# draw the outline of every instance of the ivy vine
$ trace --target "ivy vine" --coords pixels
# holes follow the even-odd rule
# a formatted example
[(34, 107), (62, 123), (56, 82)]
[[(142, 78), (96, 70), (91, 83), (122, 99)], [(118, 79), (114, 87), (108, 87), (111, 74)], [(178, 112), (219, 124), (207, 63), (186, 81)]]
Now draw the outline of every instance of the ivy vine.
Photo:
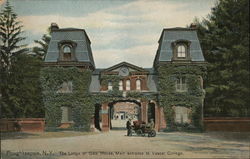
[[(158, 99), (159, 105), (163, 107), (168, 127), (170, 128), (174, 126), (175, 122), (174, 121), (174, 113), (173, 106), (183, 106), (191, 109), (191, 115), (190, 113), (191, 120), (191, 124), (198, 128), (202, 127), (201, 118), (201, 114), (202, 100), (204, 97), (205, 93), (201, 87), (200, 80), (200, 75), (202, 78), (206, 78), (206, 66), (202, 65), (189, 65), (173, 64), (161, 65), (158, 69), (158, 75), (159, 80), (158, 83), (159, 97)], [(177, 92), (175, 87), (176, 83), (176, 79), (179, 77), (185, 77), (187, 80), (187, 91), (183, 92)]]
[[(41, 71), (41, 81), (43, 89), (43, 101), (45, 106), (46, 114), (45, 112), (46, 124), (49, 127), (58, 127), (61, 123), (62, 116), (62, 112), (61, 107), (66, 106), (72, 108), (72, 118), (74, 123), (73, 127), (81, 127), (85, 129), (85, 130), (89, 130), (90, 126), (90, 121), (93, 110), (94, 112), (94, 108), (92, 105), (91, 97), (88, 90), (91, 80), (91, 71), (86, 70), (82, 70), (74, 67), (65, 68), (61, 67), (44, 67)], [(57, 93), (63, 83), (63, 82), (72, 81), (73, 85), (73, 89), (72, 93)]]
[[(46, 123), (47, 127), (56, 127), (60, 126), (62, 117), (62, 112), (61, 107), (66, 106), (72, 108), (72, 118), (74, 123), (73, 126), (75, 128), (83, 128), (88, 131), (90, 128), (91, 119), (94, 114), (95, 105), (97, 104), (108, 103), (113, 101), (126, 100), (136, 100), (139, 98), (143, 100), (156, 100), (156, 96), (151, 94), (145, 95), (139, 92), (128, 92), (125, 98), (123, 96), (123, 92), (119, 90), (119, 82), (121, 78), (117, 75), (105, 75), (101, 76), (101, 85), (107, 86), (108, 82), (112, 82), (113, 87), (112, 91), (105, 92), (91, 93), (89, 91), (89, 87), (91, 80), (91, 71), (87, 70), (83, 70), (75, 67), (71, 67), (67, 68), (63, 67), (44, 67), (41, 71), (41, 81), (43, 89), (43, 101), (45, 106), (46, 114), (45, 112)], [(73, 85), (73, 89), (72, 93), (57, 93), (63, 83), (63, 82), (72, 81)]]

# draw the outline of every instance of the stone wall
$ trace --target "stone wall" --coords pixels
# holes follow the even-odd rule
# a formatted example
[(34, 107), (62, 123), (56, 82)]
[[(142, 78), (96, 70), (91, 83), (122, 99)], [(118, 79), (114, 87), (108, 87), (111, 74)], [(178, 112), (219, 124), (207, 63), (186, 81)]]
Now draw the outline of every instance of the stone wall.
[(222, 131), (239, 132), (250, 132), (250, 118), (248, 117), (235, 118), (231, 117), (212, 117), (208, 118), (204, 118), (203, 122), (204, 124), (205, 131)]
[(13, 132), (17, 131), (26, 132), (43, 132), (45, 127), (45, 119), (43, 118), (15, 118), (11, 119), (1, 119), (0, 122), (0, 128), (1, 132)]

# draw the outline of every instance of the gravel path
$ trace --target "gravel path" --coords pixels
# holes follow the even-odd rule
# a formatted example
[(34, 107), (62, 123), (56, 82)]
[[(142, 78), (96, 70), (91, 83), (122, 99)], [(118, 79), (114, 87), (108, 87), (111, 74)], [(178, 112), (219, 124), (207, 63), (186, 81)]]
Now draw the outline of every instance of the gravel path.
[(162, 133), (164, 132), (158, 133), (156, 137), (152, 138), (135, 136), (129, 137), (126, 136), (126, 131), (113, 131), (105, 133), (101, 133), (94, 135), (55, 138), (35, 139), (20, 139), (2, 140), (1, 144), (2, 152), (2, 158), (5, 159), (61, 159), (82, 158), (105, 158), (109, 159), (114, 158), (215, 158), (213, 157), (222, 158), (250, 158), (250, 150), (249, 137), (242, 141), (236, 140), (232, 138), (222, 138), (212, 134), (204, 133), (186, 133), (182, 132)]

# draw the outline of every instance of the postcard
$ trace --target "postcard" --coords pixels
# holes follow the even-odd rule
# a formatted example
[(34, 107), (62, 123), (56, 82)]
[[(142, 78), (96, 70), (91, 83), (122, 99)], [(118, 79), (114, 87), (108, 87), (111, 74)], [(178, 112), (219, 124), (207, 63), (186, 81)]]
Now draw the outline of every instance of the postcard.
[(83, 0), (0, 0), (1, 9), (0, 14), (1, 75), (0, 79), (1, 119), (1, 159), (154, 159), (177, 158), (234, 158), (245, 159), (250, 158), (249, 57), (249, 0)]

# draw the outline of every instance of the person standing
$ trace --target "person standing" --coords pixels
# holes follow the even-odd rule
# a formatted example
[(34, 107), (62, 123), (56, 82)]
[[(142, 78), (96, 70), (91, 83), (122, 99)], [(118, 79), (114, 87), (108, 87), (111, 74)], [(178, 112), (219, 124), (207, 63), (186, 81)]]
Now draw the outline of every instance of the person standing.
[(127, 136), (131, 136), (132, 135), (131, 132), (131, 119), (129, 119), (126, 124), (127, 132)]
[(150, 119), (150, 121), (149, 126), (151, 130), (154, 129), (154, 119)]

